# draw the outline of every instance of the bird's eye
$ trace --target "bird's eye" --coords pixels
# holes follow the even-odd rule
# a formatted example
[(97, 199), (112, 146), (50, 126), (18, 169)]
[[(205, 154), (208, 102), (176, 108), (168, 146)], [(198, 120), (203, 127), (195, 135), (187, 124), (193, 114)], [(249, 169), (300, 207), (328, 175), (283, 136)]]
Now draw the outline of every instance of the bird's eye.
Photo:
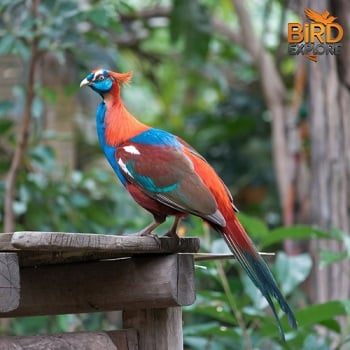
[(105, 76), (101, 74), (99, 75), (95, 78), (95, 80), (100, 81), (101, 81), (105, 80)]

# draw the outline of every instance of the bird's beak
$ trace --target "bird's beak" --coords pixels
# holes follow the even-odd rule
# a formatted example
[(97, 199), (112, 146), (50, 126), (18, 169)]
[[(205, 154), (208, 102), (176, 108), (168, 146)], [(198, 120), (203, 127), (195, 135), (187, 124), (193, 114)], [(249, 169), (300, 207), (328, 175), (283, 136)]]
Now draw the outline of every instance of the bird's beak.
[(87, 86), (92, 84), (92, 82), (85, 78), (85, 79), (81, 81), (80, 86), (80, 87)]

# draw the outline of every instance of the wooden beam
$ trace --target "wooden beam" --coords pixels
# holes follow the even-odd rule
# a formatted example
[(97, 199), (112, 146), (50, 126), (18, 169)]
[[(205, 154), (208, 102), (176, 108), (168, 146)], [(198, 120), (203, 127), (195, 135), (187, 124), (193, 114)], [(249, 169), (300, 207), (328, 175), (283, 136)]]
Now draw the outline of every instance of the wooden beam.
[(136, 329), (138, 333), (139, 350), (149, 350), (160, 349), (183, 350), (182, 314), (181, 307), (174, 307), (170, 308), (164, 309), (123, 310), (123, 327)]
[(139, 350), (138, 345), (137, 334), (135, 330), (130, 329), (124, 330), (101, 332), (88, 332), (66, 333), (47, 335), (28, 336), (0, 337), (0, 349), (7, 350), (24, 350), (28, 349), (43, 350), (54, 350), (58, 349), (71, 350)]
[(26, 267), (20, 269), (21, 282), (20, 303), (18, 309), (5, 313), (0, 313), (0, 317), (27, 316), (119, 310), (127, 308), (132, 309), (160, 308), (189, 305), (195, 301), (194, 278), (194, 264), (192, 255), (180, 255), (174, 254), (170, 255), (152, 257), (140, 256), (131, 258), (109, 261), (52, 265), (44, 265), (36, 267)]

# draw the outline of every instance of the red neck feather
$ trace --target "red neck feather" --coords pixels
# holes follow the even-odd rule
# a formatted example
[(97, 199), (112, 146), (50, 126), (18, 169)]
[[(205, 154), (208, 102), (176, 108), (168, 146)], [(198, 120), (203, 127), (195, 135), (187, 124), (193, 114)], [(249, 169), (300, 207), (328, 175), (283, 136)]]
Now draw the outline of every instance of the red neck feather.
[(150, 128), (139, 121), (126, 109), (120, 96), (120, 89), (119, 85), (116, 81), (108, 94), (106, 94), (104, 99), (107, 107), (106, 111), (105, 120), (105, 136), (107, 144), (112, 146), (116, 146), (124, 142), (142, 132)]

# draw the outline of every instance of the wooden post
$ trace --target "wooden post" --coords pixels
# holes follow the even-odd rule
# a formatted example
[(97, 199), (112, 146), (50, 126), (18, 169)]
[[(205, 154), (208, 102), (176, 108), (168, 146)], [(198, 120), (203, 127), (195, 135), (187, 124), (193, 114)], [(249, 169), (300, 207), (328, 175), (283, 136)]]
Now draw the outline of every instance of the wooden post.
[(138, 333), (139, 350), (161, 350), (165, 349), (174, 350), (183, 350), (182, 314), (181, 307), (171, 307), (173, 308), (157, 309), (129, 310), (123, 310), (123, 327), (127, 329), (128, 328), (136, 329)]

